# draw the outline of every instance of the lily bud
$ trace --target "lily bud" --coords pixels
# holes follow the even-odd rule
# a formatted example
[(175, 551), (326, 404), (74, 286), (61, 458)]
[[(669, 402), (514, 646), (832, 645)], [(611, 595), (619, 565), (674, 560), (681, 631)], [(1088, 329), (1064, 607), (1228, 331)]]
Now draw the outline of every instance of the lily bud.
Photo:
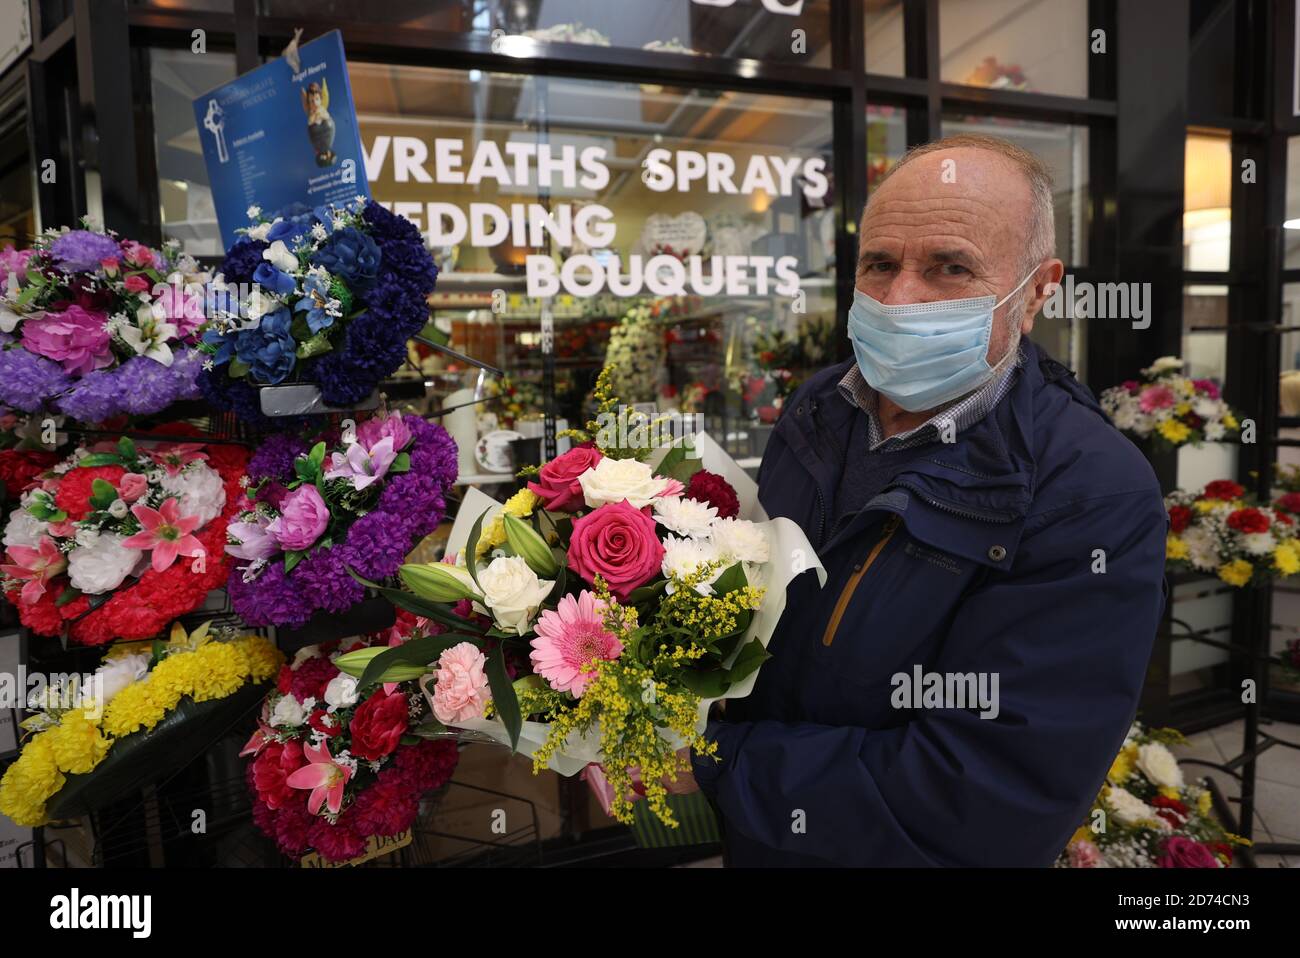
[(454, 603), (466, 598), (477, 599), (481, 598), (467, 569), (445, 563), (424, 563), (420, 564), (404, 564), (399, 570), (400, 579), (418, 596), (434, 601)]
[(508, 545), (515, 554), (523, 558), (531, 570), (543, 578), (553, 578), (559, 573), (559, 565), (547, 543), (531, 526), (517, 518), (508, 514), (503, 514), (503, 522)]

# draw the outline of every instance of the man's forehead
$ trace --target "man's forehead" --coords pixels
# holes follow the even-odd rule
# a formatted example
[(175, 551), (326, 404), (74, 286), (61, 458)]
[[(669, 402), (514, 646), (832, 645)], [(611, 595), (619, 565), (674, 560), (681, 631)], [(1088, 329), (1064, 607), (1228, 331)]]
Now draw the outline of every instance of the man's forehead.
[(1023, 171), (1007, 158), (988, 150), (960, 147), (919, 155), (895, 170), (875, 191), (864, 213), (864, 225), (867, 214), (879, 209), (882, 213), (899, 212), (905, 207), (909, 214), (948, 211), (958, 216), (978, 208), (1008, 212), (1009, 206), (1019, 213), (1033, 202), (1030, 185)]

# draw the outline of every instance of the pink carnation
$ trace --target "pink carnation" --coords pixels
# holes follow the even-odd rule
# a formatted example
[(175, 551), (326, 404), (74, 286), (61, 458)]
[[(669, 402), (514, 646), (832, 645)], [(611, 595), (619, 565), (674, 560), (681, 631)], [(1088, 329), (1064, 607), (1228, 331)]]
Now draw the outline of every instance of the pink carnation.
[(431, 707), (439, 721), (448, 725), (482, 717), (486, 705), (491, 699), (484, 668), (487, 657), (471, 642), (463, 642), (443, 652), (438, 660), (436, 684), (431, 699)]
[(28, 319), (23, 325), (23, 346), (30, 351), (61, 363), (66, 372), (79, 375), (110, 365), (113, 361), (109, 334), (105, 328), (106, 318), (102, 312), (92, 312), (71, 304), (63, 312), (47, 313), (44, 317)]

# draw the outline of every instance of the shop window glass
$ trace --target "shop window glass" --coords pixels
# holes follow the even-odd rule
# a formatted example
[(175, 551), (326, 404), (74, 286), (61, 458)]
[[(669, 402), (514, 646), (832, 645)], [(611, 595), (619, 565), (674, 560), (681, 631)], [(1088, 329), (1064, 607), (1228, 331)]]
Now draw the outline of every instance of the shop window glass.
[(1186, 286), (1183, 295), (1183, 337), (1182, 354), (1185, 375), (1197, 379), (1211, 379), (1221, 385), (1225, 382), (1229, 291), (1228, 286), (1194, 284)]
[(32, 164), (27, 137), (26, 120), (27, 116), (23, 99), (20, 94), (10, 98), (10, 102), (0, 102), (0, 248), (10, 245), (20, 248), (28, 246), (36, 229), (33, 199)]
[(1086, 127), (996, 117), (944, 115), (942, 129), (945, 136), (963, 133), (979, 133), (1003, 138), (1035, 154), (1047, 164), (1053, 175), (1055, 200), (1056, 254), (1068, 267), (1087, 265), (1087, 213), (1089, 201), (1088, 131)]
[[(561, 417), (580, 424), (595, 376), (607, 359), (620, 361), (623, 400), (704, 415), (706, 428), (741, 457), (757, 456), (782, 398), (807, 374), (834, 359), (834, 199), (830, 177), (832, 142), (830, 104), (820, 101), (730, 92), (352, 63), (350, 68), (372, 196), (420, 225), (443, 269), (434, 301), (436, 322), (459, 350), (511, 372), (501, 398), (490, 407), (501, 427), (534, 429), (542, 410), (541, 314), (545, 307), (553, 313), (557, 400)], [(445, 378), (447, 364), (435, 357), (421, 359), (426, 377)]]
[(1198, 131), (1188, 135), (1185, 149), (1184, 210), (1183, 233), (1185, 269), (1200, 271), (1225, 271), (1229, 268), (1231, 228), (1231, 196), (1233, 177), (1231, 136), (1225, 131)]
[[(1279, 394), (1281, 416), (1300, 417), (1300, 283), (1285, 283), (1282, 290), (1282, 308), (1280, 324), (1289, 331), (1281, 334), (1279, 350), (1280, 356), (1281, 380)], [(1300, 446), (1293, 450), (1295, 462), (1300, 463)], [(1296, 434), (1300, 437), (1300, 429)]]
[(356, 0), (262, 0), (262, 13), (279, 17), (328, 18), (507, 37), (503, 52), (524, 56), (530, 55), (525, 39), (742, 58), (830, 67), (830, 0), (655, 0), (651, 2), (593, 2), (586, 0), (443, 0), (437, 3), (408, 0), (378, 4)]
[(1088, 0), (940, 0), (939, 33), (942, 81), (986, 87), (1082, 97), (1087, 95), (1089, 43), (1088, 22)]
[(236, 77), (234, 55), (211, 51), (202, 56), (194, 56), (189, 50), (153, 49), (150, 53), (151, 87), (163, 235), (179, 241), (185, 251), (197, 256), (220, 256), (223, 250), (211, 192), (192, 106), (194, 98)]
[(905, 76), (903, 0), (865, 0), (864, 21), (865, 64), (867, 73), (894, 76)]
[(1300, 141), (1300, 137), (1292, 137), (1288, 139), (1287, 159), (1286, 207), (1286, 217), (1284, 229), (1285, 267), (1289, 269), (1300, 268)]
[(903, 155), (907, 150), (906, 109), (885, 105), (869, 105), (867, 109), (866, 131), (867, 135), (867, 158), (868, 166), (867, 183), (868, 195), (872, 192), (879, 181), (885, 174)]
[(1235, 113), (1234, 95), (1237, 3), (1220, 0), (1191, 0), (1189, 7), (1189, 33), (1188, 108), (1193, 116), (1229, 116)]

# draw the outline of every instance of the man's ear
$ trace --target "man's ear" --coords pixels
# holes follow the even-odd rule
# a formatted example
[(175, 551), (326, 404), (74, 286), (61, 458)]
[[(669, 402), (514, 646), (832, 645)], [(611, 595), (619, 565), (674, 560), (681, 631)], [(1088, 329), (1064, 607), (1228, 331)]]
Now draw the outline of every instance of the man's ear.
[(1033, 286), (1032, 296), (1026, 302), (1021, 325), (1022, 334), (1027, 335), (1033, 330), (1035, 318), (1047, 300), (1058, 287), (1064, 272), (1064, 263), (1058, 259), (1049, 259), (1039, 266), (1032, 280)]

